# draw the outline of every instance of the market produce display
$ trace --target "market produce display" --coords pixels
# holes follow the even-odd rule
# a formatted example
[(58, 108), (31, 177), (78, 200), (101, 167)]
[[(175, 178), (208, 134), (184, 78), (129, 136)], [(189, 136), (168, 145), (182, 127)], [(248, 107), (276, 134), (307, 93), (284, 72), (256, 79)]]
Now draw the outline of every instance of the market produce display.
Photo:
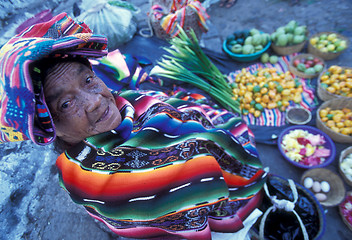
[(336, 33), (321, 33), (320, 35), (316, 35), (311, 38), (310, 37), (309, 43), (314, 47), (322, 52), (334, 52), (332, 53), (340, 52), (346, 49), (347, 47), (347, 41), (339, 35)]
[(331, 94), (332, 94), (344, 97), (352, 97), (352, 68), (342, 67), (337, 65), (333, 65), (328, 68), (328, 70), (321, 75), (319, 80), (320, 82), (320, 87), (322, 88)]
[(321, 134), (316, 134), (312, 133), (307, 130), (303, 129), (293, 129), (284, 134), (280, 143), (280, 147), (284, 155), (292, 161), (296, 162), (304, 166), (311, 167), (320, 165), (324, 163), (328, 157), (330, 157), (332, 153), (331, 149), (326, 144), (327, 140), (325, 136)]
[(274, 44), (278, 46), (284, 47), (285, 46), (290, 46), (302, 43), (306, 40), (307, 30), (307, 26), (305, 25), (299, 25), (295, 20), (291, 20), (290, 22), (283, 26), (278, 27), (271, 35), (271, 39), (273, 43)]
[(238, 54), (242, 54), (246, 55), (255, 53), (260, 51), (264, 49), (265, 46), (269, 43), (270, 37), (268, 33), (264, 33), (254, 28), (253, 28), (249, 30), (237, 31), (233, 33), (233, 34), (227, 37), (227, 44), (228, 50), (229, 48), (232, 53)]
[(329, 107), (327, 107), (320, 110), (319, 113), (320, 118), (323, 123), (332, 130), (338, 133), (349, 136), (352, 136), (352, 110), (348, 108), (336, 109), (332, 109)]
[(281, 73), (275, 68), (263, 68), (258, 70), (252, 74), (245, 69), (243, 69), (240, 73), (236, 75), (235, 82), (231, 84), (233, 93), (235, 99), (240, 102), (240, 105), (243, 115), (252, 114), (256, 117), (259, 117), (265, 108), (272, 109), (277, 108), (281, 111), (285, 111), (292, 101), (296, 103), (300, 103), (302, 99), (301, 93), (303, 92), (301, 82), (297, 79), (293, 78), (290, 72)]

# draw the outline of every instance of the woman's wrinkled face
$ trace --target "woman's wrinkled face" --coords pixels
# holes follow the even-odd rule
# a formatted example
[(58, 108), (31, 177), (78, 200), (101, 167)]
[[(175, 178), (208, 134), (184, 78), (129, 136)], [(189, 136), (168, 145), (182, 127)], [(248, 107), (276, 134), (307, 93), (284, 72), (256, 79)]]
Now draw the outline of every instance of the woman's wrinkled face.
[(57, 136), (67, 142), (72, 144), (77, 143), (90, 136), (111, 130), (117, 127), (121, 122), (121, 116), (119, 110), (116, 105), (113, 95), (101, 79), (95, 76), (94, 72), (85, 65), (77, 62), (66, 62), (57, 64), (49, 73), (45, 79), (44, 90), (45, 98), (54, 120)]

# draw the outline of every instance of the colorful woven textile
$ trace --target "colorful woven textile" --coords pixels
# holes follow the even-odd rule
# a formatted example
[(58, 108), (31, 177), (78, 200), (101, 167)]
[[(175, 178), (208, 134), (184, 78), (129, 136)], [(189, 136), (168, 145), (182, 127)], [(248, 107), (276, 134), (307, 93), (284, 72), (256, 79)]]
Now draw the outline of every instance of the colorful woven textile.
[[(242, 222), (260, 202), (260, 192), (267, 175), (258, 159), (256, 150), (247, 130), (246, 124), (231, 113), (216, 114), (212, 111), (203, 109), (200, 105), (177, 98), (170, 98), (162, 92), (146, 92), (142, 94), (135, 91), (124, 91), (115, 99), (123, 117), (121, 125), (109, 132), (91, 137), (60, 155), (57, 161), (62, 187), (66, 189), (75, 203), (83, 205), (91, 216), (107, 224), (112, 231), (122, 236), (137, 238), (145, 238), (167, 234), (175, 235), (189, 239), (210, 239), (210, 231), (235, 232), (243, 227)], [(181, 94), (180, 98), (188, 98)], [(193, 94), (192, 98), (199, 98)]]
[(90, 60), (93, 70), (98, 77), (102, 79), (107, 86), (112, 90), (117, 91), (125, 89), (135, 90), (139, 88), (140, 83), (147, 81), (154, 81), (154, 79), (147, 74), (141, 65), (147, 65), (152, 63), (145, 59), (141, 59), (141, 57), (124, 54), (122, 54), (118, 49), (108, 53), (105, 57), (95, 60)]
[[(276, 109), (266, 109), (262, 112), (261, 116), (257, 118), (252, 114), (245, 115), (243, 118), (247, 124), (251, 125), (264, 126), (268, 126), (279, 127), (288, 124), (286, 121), (286, 113), (279, 110), (280, 109), (274, 108)], [(288, 108), (295, 106), (300, 106), (311, 111), (317, 107), (318, 103), (317, 99), (315, 95), (315, 89), (310, 85), (309, 80), (299, 77), (295, 77), (299, 79), (302, 84), (303, 90), (301, 103), (297, 104), (290, 100), (290, 105)], [(278, 63), (274, 64), (267, 63), (265, 64), (260, 63), (249, 66), (246, 70), (252, 74), (260, 68), (265, 68), (267, 67), (272, 68), (276, 68), (280, 72), (285, 72), (289, 70), (289, 64), (290, 58), (294, 57), (296, 54), (284, 56), (279, 59)], [(228, 79), (230, 83), (234, 82), (236, 75), (242, 70), (238, 70), (230, 73), (229, 72)]]
[(34, 25), (26, 29), (8, 41), (0, 50), (0, 95), (1, 99), (0, 112), (0, 143), (12, 141), (20, 141), (29, 139), (38, 144), (47, 144), (51, 142), (55, 139), (55, 131), (50, 114), (45, 103), (42, 92), (40, 80), (34, 82), (30, 69), (32, 63), (49, 56), (54, 57), (64, 57), (68, 55), (73, 56), (77, 55), (85, 57), (101, 57), (107, 54), (107, 40), (104, 36), (92, 34), (92, 31), (83, 23), (75, 23), (65, 12), (52, 18), (50, 21)]
[(167, 34), (168, 34), (172, 37), (176, 37), (179, 32), (177, 25), (184, 27), (185, 19), (187, 17), (186, 12), (187, 10), (195, 12), (198, 17), (198, 24), (204, 32), (208, 31), (208, 28), (206, 24), (206, 21), (209, 17), (204, 8), (199, 1), (195, 0), (172, 0), (172, 3), (170, 9), (165, 9), (165, 7), (158, 4), (153, 5), (151, 8), (153, 12), (151, 13), (154, 15), (155, 19), (160, 20), (160, 24)]

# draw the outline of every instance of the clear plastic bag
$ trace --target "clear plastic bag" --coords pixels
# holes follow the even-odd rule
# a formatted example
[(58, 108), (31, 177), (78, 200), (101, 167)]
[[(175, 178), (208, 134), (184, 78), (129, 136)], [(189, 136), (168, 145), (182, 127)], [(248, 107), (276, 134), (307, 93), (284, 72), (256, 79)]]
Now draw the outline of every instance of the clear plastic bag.
[(83, 6), (93, 6), (78, 16), (78, 20), (85, 22), (95, 34), (99, 34), (104, 35), (108, 38), (108, 44), (109, 52), (116, 49), (123, 44), (131, 40), (137, 30), (137, 21), (135, 15), (140, 10), (132, 4), (124, 1), (115, 0), (111, 1), (98, 1), (98, 4), (95, 0), (96, 5), (90, 4), (94, 1), (88, 1), (82, 3)]

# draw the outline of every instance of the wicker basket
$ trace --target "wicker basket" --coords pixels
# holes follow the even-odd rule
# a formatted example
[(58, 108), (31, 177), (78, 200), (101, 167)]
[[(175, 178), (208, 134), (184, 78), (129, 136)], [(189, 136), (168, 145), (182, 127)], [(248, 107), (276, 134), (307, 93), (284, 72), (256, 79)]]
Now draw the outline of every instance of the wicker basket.
[[(203, 31), (198, 23), (199, 21), (199, 17), (196, 12), (197, 11), (194, 11), (188, 7), (186, 7), (184, 23), (183, 28), (184, 29), (186, 33), (191, 29), (194, 31), (198, 39), (200, 39), (203, 33)], [(154, 33), (157, 37), (161, 39), (168, 40), (172, 38), (162, 27), (159, 20), (152, 14), (149, 14), (149, 20)], [(153, 0), (151, 5), (158, 4), (162, 6), (166, 9), (170, 9), (172, 1), (162, 0)]]
[(339, 34), (335, 32), (322, 32), (312, 35), (310, 39), (316, 37), (317, 37), (323, 34), (330, 34), (335, 33), (338, 37), (339, 38), (346, 41), (347, 45), (345, 50), (339, 52), (333, 53), (335, 52), (321, 52), (319, 49), (315, 48), (308, 40), (308, 53), (318, 56), (324, 59), (325, 60), (331, 60), (336, 58), (346, 50), (349, 45), (349, 39), (340, 34)]
[(344, 180), (348, 185), (352, 186), (352, 179), (348, 178), (342, 170), (341, 165), (342, 161), (350, 154), (352, 154), (352, 147), (349, 147), (345, 149), (341, 152), (339, 159), (339, 171), (341, 175)]
[(281, 55), (283, 56), (288, 55), (295, 53), (301, 52), (305, 45), (307, 41), (306, 40), (301, 43), (295, 45), (287, 46), (281, 46), (275, 45), (274, 41), (271, 45), (272, 50), (273, 49), (276, 54)]
[[(339, 208), (339, 213), (343, 221), (350, 230), (352, 231), (352, 226), (345, 218), (342, 212), (342, 208), (340, 203)], [(346, 194), (346, 199), (348, 196), (352, 196), (352, 191), (348, 191)]]
[[(297, 59), (305, 59), (309, 57), (311, 57), (318, 58), (322, 63), (325, 69), (326, 65), (323, 59), (319, 57), (315, 56), (311, 54), (299, 54), (291, 59), (289, 64), (289, 68), (290, 72), (299, 77), (303, 78), (307, 78), (307, 79), (316, 77), (321, 73), (318, 73), (311, 75), (306, 74), (296, 69), (298, 68), (294, 67), (293, 62)], [(322, 73), (324, 71), (323, 69)]]
[[(322, 101), (327, 101), (336, 98), (348, 98), (335, 94), (333, 94), (329, 92), (324, 88), (321, 85), (321, 80), (320, 82), (321, 77), (325, 74), (326, 71), (322, 71), (319, 76), (318, 79), (317, 89), (317, 93), (319, 97)], [(342, 69), (352, 69), (349, 67), (342, 67)]]
[(321, 205), (328, 207), (336, 206), (338, 205), (344, 200), (346, 192), (343, 181), (342, 180), (336, 173), (328, 169), (324, 168), (314, 168), (303, 173), (302, 177), (301, 178), (301, 184), (303, 184), (304, 179), (308, 177), (312, 178), (315, 181), (327, 181), (330, 186), (330, 190), (327, 194), (326, 192), (327, 198), (325, 201), (320, 201)]
[(325, 125), (320, 118), (319, 111), (327, 107), (329, 107), (334, 110), (338, 109), (347, 108), (352, 109), (352, 98), (336, 98), (331, 100), (330, 100), (323, 103), (321, 105), (318, 109), (316, 115), (316, 126), (321, 130), (330, 136), (333, 141), (343, 143), (352, 143), (352, 136), (345, 135), (334, 131)]

